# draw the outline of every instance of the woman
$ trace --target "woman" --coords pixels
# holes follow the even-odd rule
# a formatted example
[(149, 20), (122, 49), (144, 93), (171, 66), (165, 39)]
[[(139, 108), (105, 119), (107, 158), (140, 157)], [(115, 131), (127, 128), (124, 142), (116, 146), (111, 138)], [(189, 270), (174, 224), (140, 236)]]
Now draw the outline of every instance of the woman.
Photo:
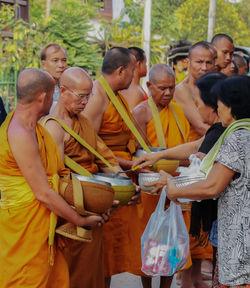
[(227, 128), (218, 141), (203, 160), (201, 169), (207, 176), (206, 180), (190, 185), (181, 188), (177, 188), (169, 175), (165, 172), (161, 172), (161, 178), (156, 182), (148, 184), (158, 186), (151, 192), (155, 192), (166, 183), (167, 187), (167, 196), (170, 200), (177, 201), (177, 198), (187, 198), (195, 200), (210, 199), (215, 197), (219, 197), (218, 204), (218, 245), (219, 267), (219, 282), (226, 287), (250, 287), (250, 208), (250, 139), (250, 78), (246, 76), (234, 76), (221, 81), (212, 88), (218, 97), (218, 114), (223, 126)]

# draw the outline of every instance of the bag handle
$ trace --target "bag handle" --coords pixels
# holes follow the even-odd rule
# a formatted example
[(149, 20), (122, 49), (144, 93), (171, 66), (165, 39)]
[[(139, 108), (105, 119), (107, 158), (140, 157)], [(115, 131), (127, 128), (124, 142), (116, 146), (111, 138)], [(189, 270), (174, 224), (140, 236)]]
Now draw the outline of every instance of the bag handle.
[(164, 210), (165, 206), (166, 196), (166, 190), (165, 192), (166, 187), (165, 185), (162, 189), (160, 197), (158, 203), (156, 207), (155, 212), (160, 214), (161, 213), (165, 213), (166, 211)]

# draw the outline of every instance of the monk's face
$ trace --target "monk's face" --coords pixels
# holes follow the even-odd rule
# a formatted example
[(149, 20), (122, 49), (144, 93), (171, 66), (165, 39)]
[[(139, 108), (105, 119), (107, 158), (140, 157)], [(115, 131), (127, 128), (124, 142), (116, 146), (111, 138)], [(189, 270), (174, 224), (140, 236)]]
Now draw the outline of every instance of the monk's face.
[(235, 74), (235, 65), (233, 61), (231, 61), (225, 68), (221, 70), (221, 73), (225, 74), (227, 76), (231, 76)]
[(67, 67), (67, 57), (65, 51), (62, 49), (57, 49), (54, 47), (49, 47), (46, 52), (46, 59), (41, 62), (43, 69), (50, 73), (52, 76), (56, 81), (56, 83), (61, 76), (64, 71)]
[(217, 51), (216, 67), (217, 65), (219, 69), (222, 69), (226, 67), (232, 60), (234, 49), (234, 44), (229, 41), (229, 40), (225, 38), (220, 38), (222, 39), (219, 39), (214, 43), (216, 47)]
[(197, 80), (200, 76), (204, 75), (205, 73), (213, 71), (214, 65), (214, 56), (213, 52), (209, 49), (204, 48), (200, 46), (197, 46), (192, 52), (189, 59), (189, 71), (193, 78), (193, 79)]
[(85, 79), (82, 80), (84, 81), (80, 81), (73, 86), (74, 87), (61, 86), (60, 89), (60, 96), (63, 100), (64, 106), (71, 116), (76, 115), (83, 111), (88, 102), (89, 98), (91, 97), (92, 93), (93, 84), (91, 80)]
[(173, 97), (175, 89), (175, 78), (171, 76), (170, 77), (166, 77), (158, 78), (156, 81), (152, 82), (148, 82), (148, 87), (150, 91), (152, 97), (157, 106), (164, 107), (165, 107), (169, 104)]

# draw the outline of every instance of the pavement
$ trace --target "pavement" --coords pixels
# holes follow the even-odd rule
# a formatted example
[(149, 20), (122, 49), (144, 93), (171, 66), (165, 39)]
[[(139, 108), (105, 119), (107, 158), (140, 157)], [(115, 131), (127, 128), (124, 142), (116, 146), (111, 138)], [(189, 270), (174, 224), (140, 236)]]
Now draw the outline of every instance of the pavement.
[[(143, 288), (140, 279), (140, 277), (129, 273), (120, 273), (122, 274), (118, 274), (112, 277), (111, 284), (111, 288)], [(159, 288), (160, 284), (160, 277), (154, 277), (152, 283), (152, 288)], [(174, 276), (174, 278), (171, 287), (172, 288), (180, 288), (180, 286), (176, 285), (175, 278)], [(204, 282), (211, 286), (211, 281), (206, 281)]]

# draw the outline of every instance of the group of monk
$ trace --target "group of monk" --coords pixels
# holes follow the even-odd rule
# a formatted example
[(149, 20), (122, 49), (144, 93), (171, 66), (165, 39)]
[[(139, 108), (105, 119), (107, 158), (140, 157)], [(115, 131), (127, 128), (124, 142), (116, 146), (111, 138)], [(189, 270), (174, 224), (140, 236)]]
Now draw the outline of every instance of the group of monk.
[[(159, 196), (142, 193), (138, 186), (135, 194), (127, 205), (114, 208), (101, 215), (81, 216), (58, 194), (59, 178), (76, 171), (73, 166), (67, 165), (66, 157), (92, 174), (101, 171), (105, 173), (115, 173), (109, 167), (80, 143), (70, 132), (65, 130), (64, 125), (75, 132), (100, 154), (118, 171), (131, 169), (134, 165), (133, 155), (140, 145), (124, 118), (124, 113), (131, 120), (144, 141), (155, 147), (160, 147), (151, 106), (156, 105), (162, 127), (165, 145), (168, 148), (201, 138), (210, 127), (208, 123), (204, 123), (197, 107), (198, 90), (194, 83), (199, 77), (210, 71), (223, 71), (233, 62), (234, 42), (227, 34), (216, 34), (211, 43), (201, 41), (193, 45), (189, 50), (188, 63), (188, 76), (175, 88), (175, 71), (167, 64), (157, 64), (151, 67), (147, 84), (149, 96), (140, 85), (140, 79), (147, 75), (145, 51), (137, 47), (124, 48), (118, 47), (111, 48), (104, 56), (100, 78), (93, 81), (86, 70), (78, 67), (67, 68), (67, 51), (62, 47), (53, 43), (43, 48), (41, 54), (41, 69), (30, 68), (22, 71), (19, 75), (17, 83), (17, 106), (6, 118), (0, 129), (0, 188), (1, 192), (0, 209), (0, 288), (33, 287), (110, 288), (111, 277), (116, 274), (127, 272), (141, 276), (143, 288), (152, 287), (152, 278), (141, 272), (141, 248), (140, 239), (148, 221), (156, 206)], [(211, 245), (201, 247), (196, 239), (190, 235), (190, 255), (186, 266), (180, 275), (181, 288), (204, 288), (209, 287), (202, 279), (201, 260), (213, 258)], [(93, 242), (82, 242), (55, 233), (57, 222), (70, 223), (74, 225), (92, 228)], [(183, 205), (183, 215), (189, 231), (191, 205)], [(161, 277), (160, 288), (171, 287), (173, 276)], [(138, 169), (124, 176), (131, 177), (136, 185), (137, 175), (145, 169)], [(112, 99), (113, 95), (122, 107), (123, 113), (119, 110)]]

